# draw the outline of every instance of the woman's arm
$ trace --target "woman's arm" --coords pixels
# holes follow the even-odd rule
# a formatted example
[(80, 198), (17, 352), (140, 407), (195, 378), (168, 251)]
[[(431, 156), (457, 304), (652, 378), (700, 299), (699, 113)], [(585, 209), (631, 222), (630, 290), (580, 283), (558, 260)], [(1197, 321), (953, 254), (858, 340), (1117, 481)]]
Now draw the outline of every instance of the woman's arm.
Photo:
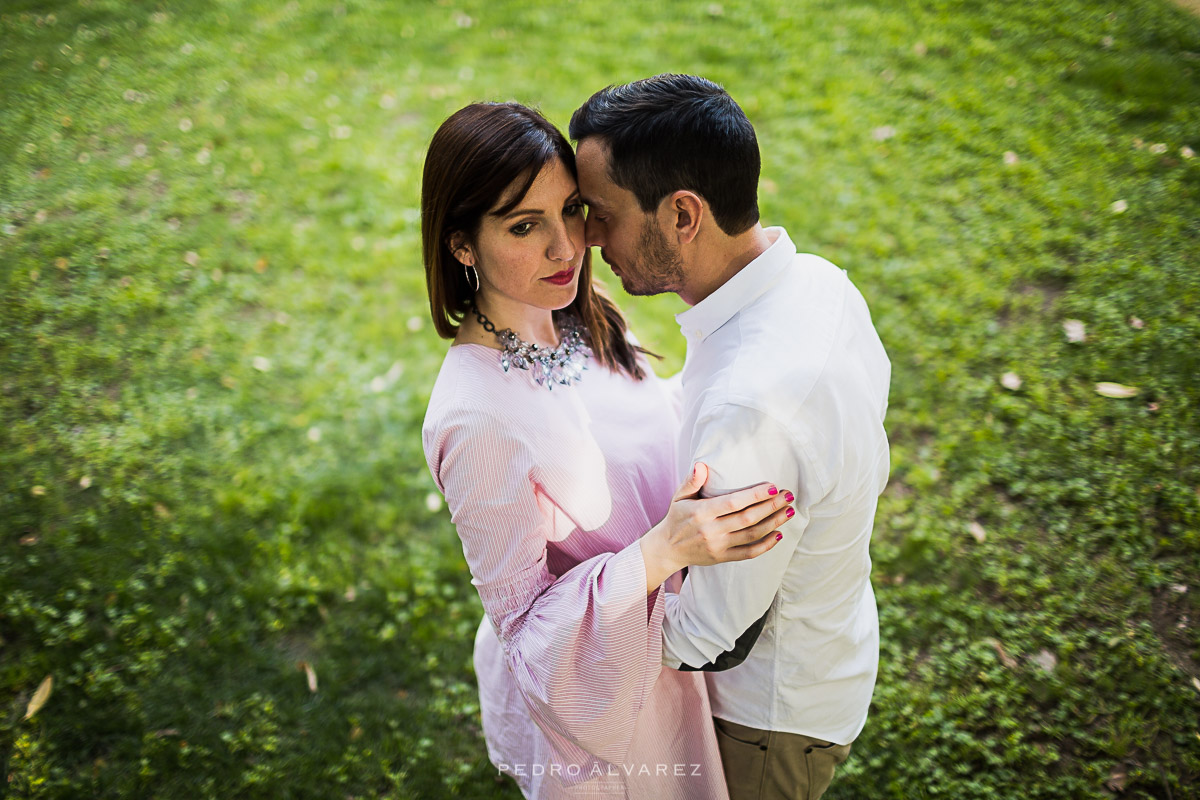
[[(624, 760), (638, 714), (661, 669), (662, 596), (647, 585), (647, 567), (639, 541), (618, 552), (596, 555), (556, 578), (546, 567), (546, 549), (552, 526), (545, 510), (550, 507), (538, 480), (537, 461), (528, 444), (510, 433), (510, 425), (484, 411), (458, 414), (426, 432), (426, 452), (432, 472), (446, 499), (482, 603), (498, 634), (509, 669), (535, 721), (565, 759), (584, 765), (592, 755), (611, 762)], [(657, 569), (674, 571), (684, 564), (681, 553), (730, 526), (714, 524), (721, 498), (715, 498), (671, 509), (685, 523), (662, 526), (650, 542), (668, 555), (653, 561)], [(646, 594), (654, 594), (648, 610)]]

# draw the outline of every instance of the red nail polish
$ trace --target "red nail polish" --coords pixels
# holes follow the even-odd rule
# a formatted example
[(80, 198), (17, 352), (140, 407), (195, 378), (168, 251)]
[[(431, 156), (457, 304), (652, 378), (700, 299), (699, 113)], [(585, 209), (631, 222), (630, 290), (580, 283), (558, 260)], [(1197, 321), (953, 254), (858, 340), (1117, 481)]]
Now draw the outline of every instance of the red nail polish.
[(776, 541), (780, 541), (783, 537), (782, 533), (777, 533), (775, 539), (776, 537)]
[(793, 508), (789, 507), (786, 512), (786, 517), (790, 519), (790, 518), (794, 516), (795, 512)]
[(774, 496), (778, 493), (778, 489), (773, 486), (768, 489), (768, 493), (770, 496)]
[(785, 500), (789, 503), (793, 503), (795, 499), (794, 494), (790, 491), (785, 494)]

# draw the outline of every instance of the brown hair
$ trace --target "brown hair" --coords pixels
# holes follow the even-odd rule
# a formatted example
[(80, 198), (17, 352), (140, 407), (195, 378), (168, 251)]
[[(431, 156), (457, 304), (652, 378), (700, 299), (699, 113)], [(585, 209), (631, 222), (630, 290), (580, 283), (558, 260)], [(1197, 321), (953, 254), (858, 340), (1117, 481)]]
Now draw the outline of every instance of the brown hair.
[[(459, 232), (473, 240), (482, 221), (512, 184), (518, 187), (504, 207), (493, 210), (502, 216), (520, 203), (543, 167), (557, 157), (576, 176), (575, 154), (563, 134), (537, 111), (516, 103), (475, 103), (461, 109), (444, 121), (432, 138), (424, 165), (421, 202), (423, 254), (428, 294), (435, 330), (444, 338), (453, 338), (471, 306), (473, 294), (464, 270), (449, 248), (450, 236)], [(627, 324), (614, 302), (592, 281), (590, 251), (584, 253), (576, 297), (568, 307), (555, 313), (573, 312), (582, 322), (595, 359), (610, 369), (623, 371), (639, 381), (645, 375), (635, 355), (645, 351), (626, 340)]]

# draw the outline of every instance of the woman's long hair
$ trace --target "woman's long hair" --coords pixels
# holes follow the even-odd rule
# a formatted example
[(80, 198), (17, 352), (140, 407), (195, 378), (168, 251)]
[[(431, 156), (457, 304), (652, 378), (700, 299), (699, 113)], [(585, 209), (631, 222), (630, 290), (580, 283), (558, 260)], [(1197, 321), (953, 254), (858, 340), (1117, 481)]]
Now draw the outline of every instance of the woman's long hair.
[[(421, 197), (423, 256), (430, 307), (435, 328), (442, 338), (453, 338), (471, 306), (473, 294), (463, 267), (450, 251), (450, 236), (460, 232), (473, 242), (485, 214), (493, 209), (510, 185), (520, 181), (508, 204), (494, 212), (501, 215), (518, 206), (543, 167), (557, 157), (576, 176), (575, 154), (563, 134), (537, 111), (516, 103), (476, 103), (459, 110), (442, 124), (432, 138), (424, 165)], [(595, 359), (610, 369), (623, 371), (638, 381), (645, 376), (635, 354), (645, 351), (626, 340), (627, 324), (616, 305), (591, 278), (590, 249), (582, 259), (576, 297), (564, 311), (573, 312), (582, 321)]]

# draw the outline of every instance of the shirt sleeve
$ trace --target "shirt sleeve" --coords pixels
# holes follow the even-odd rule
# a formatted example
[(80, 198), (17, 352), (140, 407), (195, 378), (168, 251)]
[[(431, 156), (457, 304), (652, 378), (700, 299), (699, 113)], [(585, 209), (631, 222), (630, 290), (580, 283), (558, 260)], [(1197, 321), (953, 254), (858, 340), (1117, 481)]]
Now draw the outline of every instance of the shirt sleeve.
[[(792, 430), (756, 409), (727, 403), (703, 415), (696, 423), (691, 444), (692, 462), (704, 461), (711, 473), (702, 493), (707, 496), (721, 495), (766, 481), (795, 494), (795, 516), (780, 527), (784, 538), (764, 555), (748, 560), (703, 567), (692, 567), (678, 594), (666, 594), (663, 630), (663, 664), (676, 669), (724, 668), (718, 658), (737, 649), (743, 658), (753, 643), (740, 638), (758, 624), (759, 628), (779, 589), (783, 576), (809, 521), (811, 507), (824, 493), (801, 438)], [(740, 664), (723, 659), (726, 667)]]
[(586, 763), (589, 755), (608, 761), (624, 761), (632, 739), (635, 721), (661, 669), (662, 592), (656, 592), (648, 601), (645, 567), (637, 541), (619, 552), (597, 555), (557, 577), (547, 569), (547, 545), (554, 505), (539, 485), (537, 465), (529, 443), (517, 438), (503, 421), (471, 413), (441, 427), (427, 446), (431, 469), (446, 498), (476, 588), (501, 643), (510, 670), (532, 716), (565, 763)]

